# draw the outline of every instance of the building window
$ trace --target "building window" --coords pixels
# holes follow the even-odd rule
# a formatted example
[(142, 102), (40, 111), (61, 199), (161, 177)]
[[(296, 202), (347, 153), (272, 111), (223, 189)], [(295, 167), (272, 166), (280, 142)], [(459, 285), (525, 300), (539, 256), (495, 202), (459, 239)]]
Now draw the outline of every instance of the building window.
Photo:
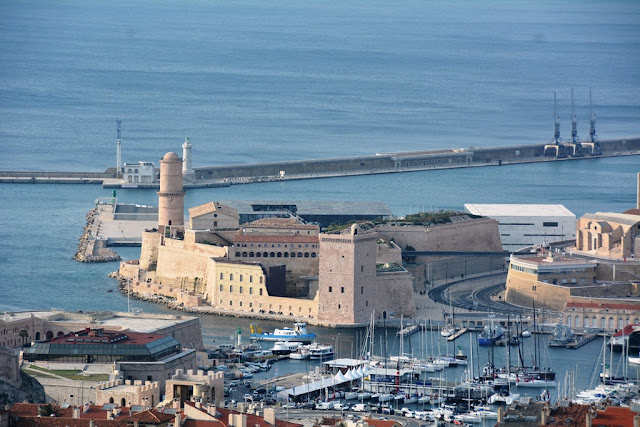
[(223, 292), (223, 286), (221, 283), (220, 288), (220, 292)]
[(341, 287), (341, 293), (344, 293), (344, 287)]
[(240, 252), (236, 252), (235, 255), (236, 257), (240, 257), (241, 255), (241, 253)]
[(260, 276), (259, 281), (260, 284), (264, 283), (263, 282), (263, 278), (264, 277)]
[(228, 301), (230, 302), (230, 306), (234, 305), (233, 304), (233, 301)]
[(543, 222), (543, 227), (558, 227), (558, 222)]
[(249, 291), (250, 296), (252, 293), (253, 295), (253, 290), (250, 286)]
[(233, 274), (230, 274), (229, 276), (229, 280), (232, 281), (233, 281)]
[(263, 294), (263, 289), (259, 289), (259, 295), (262, 296)]
[(243, 292), (243, 288), (241, 285), (239, 288), (239, 293), (242, 294)]
[(362, 285), (361, 290), (361, 296), (364, 292), (364, 288)]
[(239, 277), (239, 281), (242, 282), (243, 281), (243, 277), (242, 273)]
[(332, 290), (332, 286), (329, 286), (328, 289), (328, 290), (331, 294)]
[(338, 310), (342, 309), (341, 308), (341, 304), (338, 304)]
[(249, 282), (252, 283), (253, 281), (253, 276), (250, 275)]
[(229, 292), (233, 292), (233, 285), (230, 285), (229, 290)]
[(220, 273), (220, 280), (223, 280), (223, 273)]
[(363, 272), (363, 266), (361, 266), (361, 272)]

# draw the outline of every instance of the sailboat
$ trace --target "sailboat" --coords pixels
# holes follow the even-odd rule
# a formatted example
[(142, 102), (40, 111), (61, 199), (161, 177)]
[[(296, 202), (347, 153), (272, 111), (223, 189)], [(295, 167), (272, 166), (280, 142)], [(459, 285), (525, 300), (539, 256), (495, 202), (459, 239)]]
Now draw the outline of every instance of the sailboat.
[(455, 334), (456, 330), (455, 327), (455, 315), (452, 303), (451, 296), (451, 288), (449, 288), (449, 297), (448, 297), (450, 312), (450, 322), (442, 328), (440, 332), (442, 336), (447, 338)]

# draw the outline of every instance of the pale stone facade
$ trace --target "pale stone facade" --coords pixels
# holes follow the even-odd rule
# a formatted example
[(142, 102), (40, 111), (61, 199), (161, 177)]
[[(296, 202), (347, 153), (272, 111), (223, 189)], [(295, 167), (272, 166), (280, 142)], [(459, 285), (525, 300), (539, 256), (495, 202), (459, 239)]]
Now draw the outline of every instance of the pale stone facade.
[(149, 184), (155, 182), (155, 165), (151, 162), (143, 162), (141, 161), (137, 163), (125, 163), (123, 169), (123, 179), (126, 184), (133, 184), (142, 183)]
[(190, 220), (189, 224), (191, 229), (196, 230), (234, 229), (239, 228), (239, 215), (236, 209), (216, 202), (210, 202), (189, 209), (189, 214)]
[(192, 397), (196, 399), (200, 399), (201, 403), (220, 403), (224, 402), (224, 374), (221, 372), (216, 372), (210, 371), (206, 373), (202, 370), (176, 370), (175, 374), (170, 377), (166, 382), (166, 387), (165, 400), (170, 401), (179, 401), (182, 407), (185, 401), (190, 401)]
[(575, 300), (567, 302), (563, 310), (563, 323), (575, 329), (586, 328), (592, 328), (612, 332), (621, 329), (630, 324), (636, 324), (640, 323), (640, 301), (611, 300), (590, 298), (585, 298), (579, 299), (573, 298)]
[(318, 320), (349, 324), (366, 324), (374, 310), (380, 316), (394, 314), (398, 317), (402, 314), (409, 317), (415, 315), (415, 305), (413, 297), (413, 287), (411, 275), (399, 265), (395, 271), (389, 269), (377, 271), (377, 254), (378, 248), (377, 235), (374, 231), (363, 232), (358, 225), (353, 225), (349, 233), (320, 235), (321, 249), (319, 270), (318, 299)]
[(100, 404), (115, 403), (123, 407), (135, 405), (145, 406), (153, 408), (160, 402), (160, 391), (159, 382), (142, 381), (138, 380), (133, 381), (117, 379), (111, 381), (98, 383), (96, 392), (95, 403)]
[(638, 215), (599, 212), (594, 214), (586, 214), (577, 221), (576, 250), (586, 252), (601, 257), (621, 259), (637, 257), (640, 253), (640, 216)]

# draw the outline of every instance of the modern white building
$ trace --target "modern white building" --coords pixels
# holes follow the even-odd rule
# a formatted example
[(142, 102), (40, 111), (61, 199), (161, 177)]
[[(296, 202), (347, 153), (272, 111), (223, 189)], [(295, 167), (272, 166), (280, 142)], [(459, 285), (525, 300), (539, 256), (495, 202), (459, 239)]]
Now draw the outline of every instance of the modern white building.
[(576, 216), (564, 206), (559, 204), (465, 204), (465, 210), (471, 214), (483, 216), (497, 220), (503, 249), (509, 251), (514, 251), (524, 247), (543, 244), (576, 239)]
[(155, 167), (153, 162), (143, 162), (141, 161), (136, 163), (125, 163), (123, 169), (123, 179), (125, 184), (146, 183), (155, 183)]

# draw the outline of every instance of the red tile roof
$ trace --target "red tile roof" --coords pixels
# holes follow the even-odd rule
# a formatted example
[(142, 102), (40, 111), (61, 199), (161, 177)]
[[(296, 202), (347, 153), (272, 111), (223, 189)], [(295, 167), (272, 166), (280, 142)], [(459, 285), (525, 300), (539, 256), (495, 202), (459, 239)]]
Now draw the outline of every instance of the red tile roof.
[(126, 422), (131, 423), (135, 421), (145, 424), (162, 424), (172, 420), (176, 417), (172, 414), (168, 414), (154, 410), (147, 410), (145, 411), (137, 412), (133, 413), (130, 417), (125, 419)]
[[(250, 414), (246, 414), (247, 416), (247, 426), (272, 427), (271, 424), (267, 423), (264, 418), (259, 416)], [(239, 414), (240, 412), (235, 411), (222, 408), (215, 408), (221, 415), (220, 420), (227, 426), (229, 421), (229, 414)], [(302, 427), (302, 425), (276, 419), (275, 427)]]
[(634, 425), (633, 421), (635, 416), (639, 414), (637, 412), (633, 412), (627, 407), (608, 407), (603, 411), (597, 411), (597, 417), (593, 418), (592, 426), (604, 426), (627, 427), (633, 427)]
[(573, 307), (578, 308), (593, 308), (627, 310), (640, 310), (640, 302), (636, 303), (604, 303), (582, 302), (567, 302), (565, 308), (569, 308)]
[(319, 230), (319, 226), (316, 225), (304, 224), (300, 222), (295, 218), (263, 218), (247, 223), (243, 224), (243, 227), (252, 228), (281, 228), (298, 229), (315, 230)]
[(248, 234), (237, 234), (234, 238), (234, 243), (244, 242), (267, 243), (318, 243), (319, 239), (318, 235), (270, 235)]

